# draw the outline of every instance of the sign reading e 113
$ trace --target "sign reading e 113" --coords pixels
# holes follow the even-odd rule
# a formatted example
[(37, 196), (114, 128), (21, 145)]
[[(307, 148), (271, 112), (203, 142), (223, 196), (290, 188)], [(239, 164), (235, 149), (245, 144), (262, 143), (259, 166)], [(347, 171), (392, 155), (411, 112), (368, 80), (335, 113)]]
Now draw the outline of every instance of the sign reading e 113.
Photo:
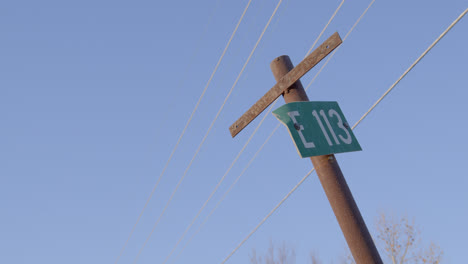
[(292, 138), (301, 157), (307, 157), (362, 150), (358, 142), (344, 116), (337, 102), (294, 102), (283, 105), (272, 113), (287, 127)]

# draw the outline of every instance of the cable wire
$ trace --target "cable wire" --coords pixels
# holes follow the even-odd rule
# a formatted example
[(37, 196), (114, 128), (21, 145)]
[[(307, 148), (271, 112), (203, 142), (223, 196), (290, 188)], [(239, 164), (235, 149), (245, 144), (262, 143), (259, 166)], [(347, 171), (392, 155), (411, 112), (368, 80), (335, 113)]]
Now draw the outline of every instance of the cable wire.
[(214, 69), (197, 102), (189, 118), (172, 151), (162, 170), (144, 206), (138, 217), (136, 222), (132, 228), (130, 233), (115, 262), (117, 264), (135, 230), (135, 229), (141, 218), (157, 188), (160, 182), (160, 181), (166, 170), (186, 131), (192, 119), (200, 104), (200, 103), (206, 92), (208, 87), (209, 86), (223, 59), (229, 46), (233, 39), (252, 1), (253, 0), (249, 0), (249, 1), (244, 9), (242, 14), (223, 51)]
[[(432, 44), (431, 44), (413, 64), (407, 69), (389, 89), (385, 92), (367, 112), (352, 126), (353, 131), (368, 115), (393, 89), (411, 70), (420, 61), (450, 30), (454, 25), (460, 21), (463, 16), (468, 12), (468, 8), (437, 38)], [(244, 244), (258, 229), (284, 202), (307, 178), (315, 169), (314, 167), (308, 174), (301, 179), (301, 180), (267, 215), (246, 237), (220, 264), (223, 264)]]
[(352, 128), (354, 129), (364, 118), (366, 118), (369, 113), (385, 98), (402, 79), (422, 60), (425, 56), (443, 37), (465, 16), (468, 11), (468, 7), (464, 12), (462, 12), (458, 18), (439, 36), (420, 56), (391, 86), (374, 104), (358, 121)]
[(269, 140), (274, 134), (279, 127), (278, 125), (270, 134), (262, 145), (257, 151), (248, 163), (244, 168), (240, 174), (230, 186), (228, 189), (218, 201), (217, 203), (204, 219), (197, 229), (188, 240), (185, 244), (184, 246), (179, 252), (174, 259), (173, 264), (175, 261), (181, 254), (190, 243), (193, 239), (201, 230), (215, 210), (219, 207), (221, 203), (227, 196), (236, 184), (240, 179), (241, 177), (250, 166), (251, 164), (255, 159)]
[(271, 210), (267, 215), (244, 239), (227, 257), (223, 260), (221, 264), (223, 264), (241, 247), (258, 229), (278, 208), (282, 205), (297, 188), (304, 182), (315, 169), (316, 168), (312, 168), (299, 182), (296, 186), (294, 186), (292, 190)]
[[(283, 0), (280, 0), (277, 5), (263, 30), (244, 64), (235, 81), (225, 98), (221, 106), (212, 122), (195, 152), (191, 160), (185, 170), (182, 176), (179, 180), (170, 197), (158, 218), (155, 223), (151, 231), (140, 250), (135, 259), (133, 263), (136, 263), (141, 253), (154, 232), (162, 217), (169, 206), (172, 200), (190, 168), (213, 127), (224, 107), (226, 103), (233, 91), (246, 67), (258, 46), (278, 9)], [(211, 196), (215, 193), (213, 193), (209, 196)], [(198, 212), (201, 213), (201, 211)]]
[[(198, 218), (199, 216), (218, 189), (221, 184), (229, 173), (252, 139), (268, 115), (266, 113), (242, 148), (234, 159), (231, 164), (207, 199), (199, 210), (196, 215), (191, 222), (174, 246), (169, 254), (164, 261), (163, 264), (166, 263), (169, 258), (174, 252), (177, 247), (190, 229)], [(316, 44), (330, 24), (343, 4), (345, 0), (343, 0), (334, 12), (330, 19), (314, 42), (310, 49), (305, 56), (307, 56)], [(274, 12), (267, 25), (270, 23), (272, 18), (282, 1), (279, 1)], [(275, 101), (269, 108), (267, 112), (268, 114), (270, 112), (278, 100)], [(233, 86), (233, 89), (240, 77), (240, 73)], [(245, 69), (246, 63), (241, 72)], [(265, 31), (266, 27), (262, 33), (262, 36)], [(232, 189), (233, 185), (228, 189)], [(249, 57), (249, 60), (252, 53), (253, 55), (253, 51)], [(239, 181), (237, 178), (235, 182)], [(248, 163), (251, 164), (251, 162)], [(225, 197), (225, 195), (222, 196)], [(214, 207), (217, 208), (217, 206)]]
[[(192, 220), (174, 246), (171, 251), (165, 259), (163, 263), (164, 264), (165, 264), (170, 257), (174, 252), (177, 247), (193, 225), (200, 215), (205, 208), (208, 203), (212, 198), (213, 196), (217, 191), (219, 187), (226, 177), (243, 152), (253, 137), (253, 136), (259, 128), (261, 126), (257, 126), (254, 132), (247, 141), (247, 142), (243, 147), (241, 150), (237, 155), (229, 167), (210, 194), (209, 196), (197, 213), (195, 217)], [(271, 111), (271, 106), (270, 109)]]
[[(204, 220), (195, 233), (190, 237), (189, 241), (185, 244), (183, 249), (179, 252), (179, 256), (181, 253), (190, 242), (193, 238), (201, 229), (215, 210), (217, 209), (219, 205), (222, 201), (233, 188), (234, 186), (256, 158), (265, 145), (270, 140), (272, 136), (281, 125), (282, 124), (277, 124), (275, 128), (272, 131), (270, 135), (264, 142), (251, 159), (236, 179), (231, 185), (228, 189), (223, 195), (216, 205), (205, 218)], [(373, 0), (364, 11), (351, 28), (347, 33), (343, 40), (344, 41), (350, 34), (361, 20), (363, 16), (364, 16), (375, 1)], [(316, 74), (309, 84), (306, 89), (310, 88), (310, 86), (315, 80), (334, 55), (336, 50), (329, 56), (329, 57)], [(268, 110), (251, 136), (253, 136), (264, 121), (266, 117), (276, 103), (278, 99), (277, 99)], [(312, 46), (313, 47), (317, 44), (317, 39)], [(333, 18), (336, 14), (336, 11), (332, 16)], [(326, 28), (330, 23), (330, 22), (326, 24)], [(341, 3), (340, 5), (338, 8), (341, 8)], [(248, 141), (250, 143), (250, 137)]]
[[(230, 186), (228, 189), (218, 201), (217, 203), (204, 219), (197, 229), (188, 240), (184, 246), (179, 252), (176, 257), (176, 259), (178, 258), (188, 245), (193, 239), (201, 230), (215, 210), (219, 207), (221, 203), (227, 196), (236, 184), (240, 179), (241, 177), (250, 166), (255, 159), (269, 140), (274, 134), (279, 127), (278, 125), (270, 134), (265, 141), (257, 151), (239, 175), (235, 180)], [(247, 142), (250, 142), (250, 140), (256, 131), (254, 131), (254, 132), (251, 136)], [(257, 130), (260, 126), (259, 124), (255, 130)], [(270, 110), (274, 106), (271, 106)], [(264, 118), (267, 116), (265, 114)], [(175, 259), (173, 262), (174, 263)]]
[[(185, 68), (180, 75), (184, 78), (179, 78), (178, 83), (175, 87), (177, 87), (177, 89), (173, 91), (174, 95), (180, 94), (180, 88), (184, 86), (188, 78), (189, 69), (191, 69), (200, 51), (203, 46), (201, 44), (201, 40), (205, 38), (206, 34), (208, 33), (209, 25), (211, 24), (215, 14), (216, 14), (218, 8), (221, 0), (217, 0), (214, 8), (211, 13), (207, 23), (205, 26), (202, 34), (200, 34), (200, 37), (197, 43), (195, 51), (191, 56), (188, 63), (186, 63)], [(178, 97), (175, 96), (168, 105), (168, 108), (165, 109), (166, 112), (172, 112), (174, 107), (177, 106)], [(166, 123), (171, 116), (165, 114), (161, 121), (159, 121), (159, 128), (164, 127)], [(154, 137), (159, 139), (159, 134), (163, 129), (158, 129)]]
[[(333, 57), (334, 55), (341, 46), (338, 46), (330, 55), (322, 66), (319, 70), (306, 87), (305, 90), (307, 91), (310, 87), (317, 77), (322, 71), (329, 62)], [(361, 15), (356, 21), (347, 33), (343, 39), (343, 42), (347, 39), (350, 34), (361, 20), (373, 4), (375, 1), (376, 0), (372, 0), (371, 2)]]
[(330, 18), (326, 25), (322, 30), (319, 35), (314, 42), (308, 51), (305, 57), (306, 57), (310, 54), (317, 43), (318, 41), (321, 37), (325, 31), (336, 15), (337, 13), (341, 8), (345, 1), (346, 0), (342, 0), (342, 1), (337, 8), (333, 14)]

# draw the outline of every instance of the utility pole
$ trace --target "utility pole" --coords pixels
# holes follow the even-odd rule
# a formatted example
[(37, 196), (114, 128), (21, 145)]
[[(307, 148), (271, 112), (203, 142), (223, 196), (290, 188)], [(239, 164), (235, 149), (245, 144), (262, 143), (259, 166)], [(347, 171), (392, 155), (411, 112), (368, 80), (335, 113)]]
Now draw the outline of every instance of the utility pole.
[[(383, 263), (358, 208), (334, 155), (332, 154), (310, 157), (322, 185), (349, 247), (352, 254), (357, 264), (381, 264)], [(273, 88), (269, 91), (237, 121), (230, 128), (233, 137), (259, 114), (273, 101), (281, 94), (282, 94), (286, 103), (302, 101), (309, 101), (304, 89), (299, 79), (309, 70), (319, 62), (341, 43), (340, 36), (336, 33), (326, 41), (306, 58), (295, 68), (288, 56), (280, 56), (273, 61), (270, 66), (277, 83)], [(273, 99), (271, 93), (279, 94)]]
[[(357, 264), (364, 263), (383, 263), (375, 246), (357, 205), (342, 173), (335, 156), (332, 154), (326, 155), (310, 157), (325, 192), (354, 258)], [(294, 68), (289, 56), (281, 56), (272, 61), (270, 66), (274, 76), (277, 81)], [(283, 93), (283, 98), (286, 103), (301, 101), (309, 101), (301, 82), (299, 80)]]

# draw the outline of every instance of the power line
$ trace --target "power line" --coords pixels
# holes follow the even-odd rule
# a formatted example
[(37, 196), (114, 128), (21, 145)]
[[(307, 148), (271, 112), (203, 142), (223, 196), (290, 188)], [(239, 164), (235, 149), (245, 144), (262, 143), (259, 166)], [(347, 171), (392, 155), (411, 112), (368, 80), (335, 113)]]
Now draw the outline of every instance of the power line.
[(251, 233), (249, 233), (239, 245), (225, 258), (221, 264), (225, 263), (247, 240), (251, 237), (266, 220), (282, 205), (297, 188), (302, 184), (315, 169), (316, 168), (313, 168), (307, 173), (305, 177), (303, 177), (295, 187), (276, 205), (258, 225), (253, 229)]
[(133, 227), (115, 262), (117, 264), (127, 245), (134, 232), (135, 229), (148, 205), (159, 184), (161, 179), (165, 172), (187, 129), (194, 115), (198, 108), (200, 103), (206, 92), (206, 91), (219, 67), (220, 64), (224, 57), (229, 46), (237, 31), (239, 26), (243, 19), (252, 1), (253, 0), (249, 0), (249, 1), (244, 9), (242, 14), (221, 55), (214, 69), (197, 102), (190, 116), (171, 153), (151, 192), (143, 208), (138, 217), (136, 222)]
[[(235, 158), (231, 164), (228, 169), (222, 177), (218, 182), (214, 189), (212, 191), (207, 199), (199, 210), (196, 215), (192, 220), (176, 243), (176, 244), (172, 249), (168, 256), (164, 260), (163, 264), (167, 262), (167, 261), (174, 252), (177, 247), (193, 225), (200, 215), (201, 213), (205, 208), (208, 203), (212, 198), (234, 165), (245, 149), (252, 138), (253, 134), (252, 135), (244, 146)], [(256, 129), (255, 129), (254, 133), (258, 130), (259, 126), (258, 125)]]
[[(208, 219), (217, 208), (227, 195), (233, 188), (234, 186), (256, 158), (260, 152), (276, 131), (280, 126), (278, 123), (277, 125), (272, 131), (268, 138), (264, 142), (251, 159), (240, 174), (223, 195), (216, 205), (205, 218), (202, 223), (194, 234), (190, 238), (188, 242), (184, 246), (184, 247), (178, 255), (182, 254), (181, 253), (190, 242), (193, 238), (201, 229), (207, 221)], [(373, 0), (364, 11), (351, 28), (347, 33), (344, 39), (345, 40), (350, 34), (361, 20), (363, 16), (364, 16), (375, 1)], [(326, 62), (325, 62), (309, 84), (306, 89), (307, 90), (331, 59), (334, 56), (336, 49), (329, 57)], [(252, 134), (251, 137), (253, 136), (264, 121), (266, 117), (276, 103), (277, 99), (268, 110)], [(248, 144), (251, 138), (250, 137), (246, 144)], [(333, 18), (336, 14), (336, 11), (332, 16)], [(312, 46), (312, 47), (316, 44), (316, 40)], [(325, 25), (328, 26), (330, 21)], [(340, 8), (341, 4), (340, 5), (338, 8)]]
[(341, 8), (345, 1), (346, 0), (342, 0), (342, 1), (337, 8), (333, 14), (330, 18), (326, 25), (322, 30), (319, 35), (314, 42), (308, 51), (305, 57), (310, 54), (317, 43), (318, 41), (321, 37), (325, 31), (336, 15), (337, 13)]
[[(244, 168), (240, 174), (230, 186), (228, 189), (218, 201), (216, 205), (213, 208), (207, 215), (197, 229), (188, 240), (185, 244), (184, 246), (179, 252), (175, 258), (176, 259), (178, 258), (188, 245), (198, 233), (199, 233), (210, 217), (219, 206), (221, 203), (227, 196), (236, 184), (240, 179), (241, 177), (250, 166), (266, 144), (276, 131), (279, 126), (277, 126), (270, 134), (262, 145), (257, 151), (248, 163)], [(258, 126), (257, 126), (256, 130), (260, 127)], [(266, 116), (265, 114), (264, 119)], [(173, 262), (174, 263), (175, 259)]]
[(468, 11), (468, 7), (464, 12), (462, 12), (458, 18), (439, 36), (420, 56), (391, 86), (382, 96), (379, 100), (377, 100), (374, 104), (358, 121), (352, 128), (354, 128), (365, 118), (366, 118), (369, 113), (386, 97), (401, 80), (422, 60), (425, 56), (456, 24), (465, 16)]
[[(202, 35), (201, 33), (199, 39), (197, 42), (196, 49), (191, 56), (188, 63), (187, 63), (183, 72), (180, 76), (183, 76), (179, 80), (176, 86), (178, 90), (185, 85), (186, 80), (188, 79), (188, 75), (189, 69), (191, 69), (202, 47), (201, 40), (205, 37), (208, 32), (209, 27), (219, 7), (219, 4), (221, 0), (217, 0), (214, 8), (210, 15), (207, 23), (205, 26)], [(178, 98), (174, 97), (168, 105), (169, 107), (164, 111), (168, 112), (172, 112), (173, 108), (177, 105), (176, 102)], [(164, 127), (164, 125), (171, 116), (169, 115), (164, 115), (163, 119), (159, 123), (159, 128)], [(158, 138), (158, 133), (164, 130), (158, 129), (155, 134), (155, 138)], [(175, 95), (181, 91), (174, 91)]]
[(193, 239), (201, 230), (215, 210), (219, 207), (221, 203), (227, 196), (236, 184), (240, 179), (241, 177), (250, 166), (266, 144), (274, 134), (279, 127), (278, 125), (270, 134), (265, 141), (257, 151), (239, 175), (235, 180), (230, 186), (228, 189), (218, 201), (217, 203), (204, 219), (202, 223), (200, 224), (198, 228), (192, 235), (184, 246), (181, 250), (177, 255), (176, 258), (178, 258), (188, 245)]
[[(321, 73), (324, 68), (328, 63), (337, 51), (341, 46), (339, 46), (333, 51), (319, 70), (306, 87), (305, 90), (307, 91), (320, 73)], [(351, 28), (347, 33), (343, 39), (343, 42), (347, 39), (350, 34), (361, 20), (373, 4), (375, 1), (376, 0), (372, 0), (368, 6), (361, 15), (356, 21)]]
[[(431, 44), (413, 64), (407, 69), (389, 89), (385, 92), (367, 112), (352, 126), (353, 131), (364, 119), (393, 89), (411, 70), (420, 61), (450, 30), (454, 25), (460, 21), (463, 16), (468, 12), (468, 7), (435, 41)], [(289, 198), (292, 193), (304, 182), (315, 168), (313, 168), (307, 175), (303, 177), (299, 183), (273, 208), (267, 215), (242, 241), (223, 261), (221, 264), (223, 264), (244, 244), (258, 229), (284, 202), (285, 200)]]
[[(201, 213), (218, 189), (221, 184), (244, 151), (262, 124), (265, 119), (267, 115), (265, 115), (261, 121), (242, 148), (234, 159), (229, 167), (211, 193), (189, 225), (174, 246), (169, 254), (164, 261), (163, 264), (166, 263), (169, 258), (174, 252), (177, 247), (190, 229), (198, 218)], [(308, 53), (311, 51), (336, 15), (339, 10), (343, 4), (345, 0), (343, 0), (334, 12), (330, 19), (314, 42)], [(274, 14), (278, 8), (281, 3), (280, 0), (277, 6), (267, 25), (269, 24)], [(272, 108), (273, 108), (277, 101), (277, 99), (271, 106), (267, 112), (270, 112)], [(240, 73), (233, 86), (235, 86), (241, 74)], [(241, 72), (243, 71), (246, 65), (245, 64)], [(262, 36), (265, 31), (266, 27), (262, 33)], [(253, 50), (249, 58), (253, 54)], [(199, 148), (196, 152), (198, 153)]]
[[(155, 223), (150, 233), (145, 241), (133, 263), (136, 263), (140, 255), (153, 233), (171, 202), (181, 184), (203, 145), (224, 107), (226, 103), (233, 91), (246, 67), (258, 46), (277, 11), (279, 7), (283, 0), (280, 0), (277, 5), (263, 30), (244, 64), (235, 81), (225, 98), (221, 106), (212, 122), (195, 152), (191, 160), (185, 170), (182, 176), (179, 180), (170, 197), (158, 218)], [(167, 262), (167, 257), (166, 259), (164, 262)], [(211, 196), (214, 194), (212, 192)], [(198, 212), (201, 213), (201, 211)]]

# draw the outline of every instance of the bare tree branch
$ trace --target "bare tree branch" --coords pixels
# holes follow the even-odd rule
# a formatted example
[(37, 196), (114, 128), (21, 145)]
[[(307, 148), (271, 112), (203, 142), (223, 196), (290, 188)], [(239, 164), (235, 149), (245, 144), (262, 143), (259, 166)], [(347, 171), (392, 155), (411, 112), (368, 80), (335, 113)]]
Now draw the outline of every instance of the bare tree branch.
[[(405, 215), (397, 220), (393, 217), (384, 214), (380, 214), (376, 226), (376, 243), (381, 252), (387, 257), (386, 263), (399, 264), (440, 264), (442, 259), (443, 252), (436, 244), (432, 243), (426, 248), (421, 245), (419, 237), (420, 233), (413, 221), (409, 221)], [(254, 249), (250, 255), (250, 264), (294, 264), (296, 261), (296, 254), (293, 248), (289, 247), (284, 243), (279, 247), (275, 247), (271, 241), (270, 245), (264, 259), (258, 255)], [(344, 264), (355, 264), (354, 260), (348, 249), (347, 254), (338, 262)], [(317, 256), (316, 252), (310, 252), (310, 264), (323, 264)]]
[(391, 217), (381, 214), (377, 223), (377, 236), (379, 244), (383, 247), (383, 251), (393, 264), (424, 263), (429, 263), (431, 264), (440, 263), (442, 256), (442, 252), (439, 247), (432, 243), (427, 250), (423, 250), (419, 240), (420, 231), (416, 227), (413, 220), (410, 222), (406, 216), (403, 217), (398, 221)]
[(322, 263), (317, 256), (316, 253), (312, 252), (310, 252), (310, 256), (311, 264), (322, 264)]
[(282, 246), (275, 248), (273, 242), (270, 242), (270, 245), (263, 261), (261, 257), (258, 257), (254, 249), (250, 255), (250, 263), (253, 264), (295, 264), (296, 260), (296, 256), (295, 251), (293, 248), (287, 246), (286, 243), (283, 243)]

